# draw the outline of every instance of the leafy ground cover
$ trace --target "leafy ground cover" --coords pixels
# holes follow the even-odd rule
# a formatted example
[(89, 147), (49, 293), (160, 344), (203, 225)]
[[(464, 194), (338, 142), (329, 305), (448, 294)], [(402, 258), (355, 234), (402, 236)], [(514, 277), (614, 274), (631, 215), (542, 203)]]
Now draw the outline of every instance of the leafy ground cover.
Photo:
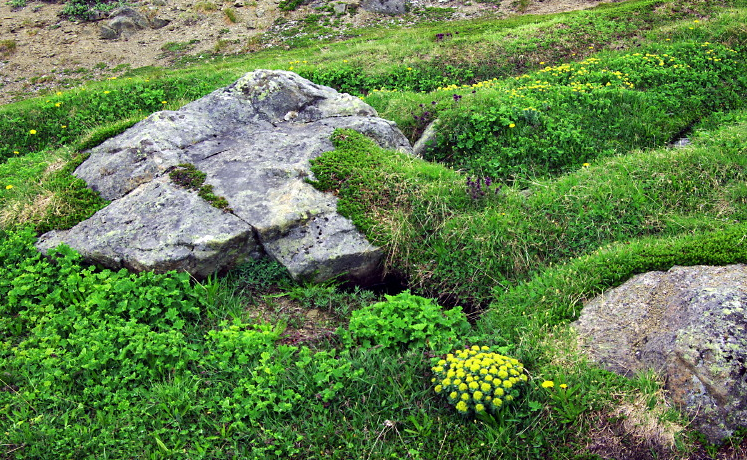
[[(576, 318), (584, 301), (638, 273), (676, 265), (745, 263), (747, 112), (738, 110), (745, 95), (743, 4), (629, 2), (580, 13), (489, 22), (437, 24), (404, 31), (378, 30), (318, 52), (307, 49), (230, 59), (218, 67), (195, 67), (176, 73), (152, 70), (0, 107), (0, 158), (0, 424), (5, 458), (18, 458), (712, 458), (745, 451), (740, 436), (719, 448), (701, 444), (680, 413), (666, 405), (657, 376), (647, 373), (629, 380), (600, 370), (578, 355), (568, 322)], [(129, 127), (153, 110), (175, 108), (233, 80), (248, 68), (284, 68), (358, 94), (415, 139), (429, 121), (439, 118), (441, 136), (426, 160), (381, 149), (357, 132), (337, 131), (334, 149), (313, 162), (317, 188), (338, 193), (339, 209), (387, 253), (387, 269), (405, 281), (410, 291), (386, 296), (359, 290), (294, 284), (276, 264), (262, 260), (199, 284), (183, 274), (137, 274), (86, 267), (72, 250), (63, 248), (51, 258), (42, 258), (33, 246), (37, 233), (71, 226), (107, 204), (70, 175), (88, 148)], [(459, 365), (481, 353), (474, 379), (457, 375)], [(685, 129), (693, 144), (677, 149), (665, 144)], [(505, 358), (511, 367), (492, 364)]]

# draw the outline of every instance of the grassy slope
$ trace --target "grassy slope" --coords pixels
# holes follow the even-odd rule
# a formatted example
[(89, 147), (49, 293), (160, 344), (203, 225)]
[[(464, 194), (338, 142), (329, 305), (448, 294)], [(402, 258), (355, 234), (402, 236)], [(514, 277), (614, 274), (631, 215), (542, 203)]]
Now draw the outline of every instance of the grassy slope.
[[(744, 220), (747, 209), (743, 147), (747, 141), (747, 116), (744, 112), (706, 113), (692, 147), (635, 151), (578, 166), (556, 178), (532, 179), (528, 192), (516, 184), (474, 199), (465, 189), (465, 175), (451, 169), (382, 150), (352, 133), (337, 136), (337, 150), (316, 162), (319, 186), (340, 190), (341, 206), (376, 242), (387, 247), (391, 269), (407, 275), (418, 291), (451, 303), (491, 306), (461, 341), (499, 346), (525, 362), (532, 382), (497, 423), (466, 423), (431, 390), (427, 349), (366, 350), (337, 343), (339, 358), (276, 344), (282, 326), (254, 327), (245, 307), (266, 304), (268, 288), (275, 298), (298, 298), (307, 306), (338, 312), (341, 325), (363, 299), (323, 287), (287, 286), (277, 291), (278, 275), (268, 268), (245, 268), (228, 279), (191, 286), (184, 277), (101, 272), (81, 266), (73, 254), (63, 254), (55, 264), (40, 259), (31, 246), (33, 233), (6, 233), (0, 246), (0, 291), (7, 300), (3, 303), (0, 423), (8, 438), (10, 458), (66, 457), (243, 458), (558, 458), (583, 457), (593, 425), (617, 429), (612, 406), (630, 404), (643, 394), (660, 428), (673, 429), (678, 414), (663, 409), (651, 375), (630, 381), (601, 372), (575, 355), (565, 324), (577, 316), (582, 301), (640, 272), (680, 264), (745, 262)], [(0, 154), (11, 159), (0, 166), (1, 194), (3, 229), (29, 225), (38, 231), (72, 225), (104, 204), (68, 176), (80, 158), (79, 151), (125, 128), (154, 109), (180, 105), (232, 80), (251, 67), (286, 68), (360, 94), (409, 133), (418, 132), (419, 104), (447, 107), (458, 93), (465, 109), (490, 105), (500, 91), (482, 86), (420, 93), (453, 83), (468, 84), (586, 58), (605, 46), (611, 63), (618, 48), (657, 46), (655, 42), (719, 43), (743, 53), (743, 10), (701, 3), (635, 2), (584, 12), (546, 17), (524, 17), (502, 22), (436, 24), (403, 31), (380, 31), (318, 50), (269, 51), (246, 59), (229, 59), (219, 66), (134, 76), (0, 107), (0, 126), (8, 141)], [(657, 438), (630, 445), (628, 455), (672, 455), (672, 446)], [(545, 378), (570, 385), (568, 398), (539, 386)], [(445, 27), (459, 34), (447, 41), (433, 40)], [(351, 178), (342, 188), (332, 180), (334, 171)], [(693, 120), (684, 118), (668, 132), (685, 128)], [(683, 437), (679, 449), (692, 448)]]

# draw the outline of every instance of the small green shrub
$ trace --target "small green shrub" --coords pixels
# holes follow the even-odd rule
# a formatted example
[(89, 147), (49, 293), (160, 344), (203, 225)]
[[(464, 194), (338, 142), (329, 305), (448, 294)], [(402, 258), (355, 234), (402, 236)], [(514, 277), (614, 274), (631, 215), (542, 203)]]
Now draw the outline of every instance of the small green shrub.
[(293, 11), (299, 8), (303, 4), (305, 0), (282, 0), (278, 6), (281, 11)]
[(432, 381), (436, 393), (445, 395), (449, 403), (462, 415), (474, 414), (478, 415), (485, 414), (497, 415), (500, 409), (519, 395), (517, 387), (528, 380), (522, 364), (516, 359), (501, 355), (490, 351), (490, 347), (474, 345), (470, 348), (447, 354), (445, 359), (440, 360), (431, 368), (435, 375)]
[(106, 12), (111, 11), (125, 3), (120, 0), (68, 0), (65, 5), (60, 15), (71, 20), (89, 20), (94, 19), (99, 12)]
[(385, 348), (394, 348), (403, 346), (421, 348), (427, 347), (438, 352), (451, 349), (471, 328), (460, 306), (446, 311), (429, 299), (413, 295), (407, 290), (395, 296), (386, 296), (386, 301), (376, 303), (353, 312), (349, 325), (349, 332), (352, 338), (364, 347), (381, 346)]

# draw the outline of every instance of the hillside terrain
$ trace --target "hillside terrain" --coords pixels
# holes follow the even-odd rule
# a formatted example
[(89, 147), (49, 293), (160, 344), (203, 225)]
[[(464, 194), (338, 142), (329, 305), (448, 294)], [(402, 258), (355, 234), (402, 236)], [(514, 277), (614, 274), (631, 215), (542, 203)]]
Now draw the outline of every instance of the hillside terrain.
[[(58, 17), (62, 4), (16, 1), (2, 4), (0, 118), (0, 421), (0, 458), (14, 460), (48, 458), (291, 459), (743, 460), (747, 455), (747, 411), (733, 411), (737, 428), (714, 440), (695, 428), (696, 414), (672, 403), (678, 382), (651, 370), (623, 375), (604, 370), (582, 351), (574, 323), (589, 302), (639, 274), (685, 266), (747, 264), (747, 2), (743, 0), (632, 0), (621, 2), (422, 3), (396, 19), (314, 2), (273, 16), (279, 4), (142, 1), (135, 5), (170, 24), (114, 42), (96, 37), (103, 21), (74, 23)], [(434, 133), (420, 158), (382, 147), (355, 130), (336, 130), (326, 139), (335, 147), (309, 161), (314, 180), (303, 182), (335, 197), (337, 210), (382, 251), (387, 278), (373, 289), (292, 280), (284, 266), (262, 257), (199, 280), (183, 272), (154, 273), (97, 267), (63, 244), (44, 257), (36, 248), (42, 234), (94, 222), (110, 203), (72, 174), (96, 147), (145, 119), (168, 121), (182, 107), (236, 81), (253, 69), (281, 70), (352, 95), (355, 104), (368, 104), (414, 143), (431, 127)], [(196, 188), (179, 192), (219, 215), (202, 201), (232, 205), (195, 163), (157, 172), (159, 182)], [(716, 341), (745, 340), (734, 328), (722, 331)], [(738, 383), (744, 381), (743, 355), (733, 355)], [(102, 176), (115, 177), (108, 168), (95, 168)]]
[[(498, 18), (517, 13), (543, 14), (594, 7), (600, 2), (594, 0), (550, 0), (530, 3), (520, 9), (518, 3), (505, 2), (500, 4), (446, 0), (417, 0), (412, 3), (411, 13), (398, 17), (376, 14), (360, 9), (343, 14), (334, 14), (326, 9), (326, 2), (318, 0), (304, 4), (294, 11), (281, 11), (276, 0), (222, 2), (197, 2), (193, 0), (141, 0), (130, 4), (147, 16), (166, 20), (170, 23), (163, 28), (141, 30), (132, 37), (110, 40), (100, 39), (100, 27), (107, 19), (88, 21), (62, 18), (64, 3), (37, 1), (15, 8), (12, 2), (3, 2), (0, 6), (0, 75), (0, 104), (9, 102), (43, 89), (68, 88), (90, 79), (119, 76), (132, 69), (149, 66), (167, 67), (180, 63), (179, 59), (189, 54), (192, 62), (218, 59), (224, 54), (249, 53), (270, 47), (282, 50), (288, 37), (281, 33), (312, 15), (329, 17), (329, 35), (345, 38), (361, 27), (379, 26), (383, 27), (400, 26), (426, 21), (486, 17)], [(226, 9), (234, 12), (233, 20), (226, 17)]]

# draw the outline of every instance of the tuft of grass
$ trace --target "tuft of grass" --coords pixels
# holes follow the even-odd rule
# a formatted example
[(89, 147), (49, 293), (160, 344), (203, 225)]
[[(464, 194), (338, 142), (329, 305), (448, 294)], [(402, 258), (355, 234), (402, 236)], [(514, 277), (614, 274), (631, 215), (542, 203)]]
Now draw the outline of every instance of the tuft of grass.
[(228, 22), (234, 24), (238, 22), (238, 17), (235, 10), (232, 8), (224, 8), (223, 11), (225, 17)]
[(4, 40), (0, 40), (0, 57), (5, 58), (9, 57), (16, 52), (17, 44), (16, 40), (12, 39), (6, 39)]

